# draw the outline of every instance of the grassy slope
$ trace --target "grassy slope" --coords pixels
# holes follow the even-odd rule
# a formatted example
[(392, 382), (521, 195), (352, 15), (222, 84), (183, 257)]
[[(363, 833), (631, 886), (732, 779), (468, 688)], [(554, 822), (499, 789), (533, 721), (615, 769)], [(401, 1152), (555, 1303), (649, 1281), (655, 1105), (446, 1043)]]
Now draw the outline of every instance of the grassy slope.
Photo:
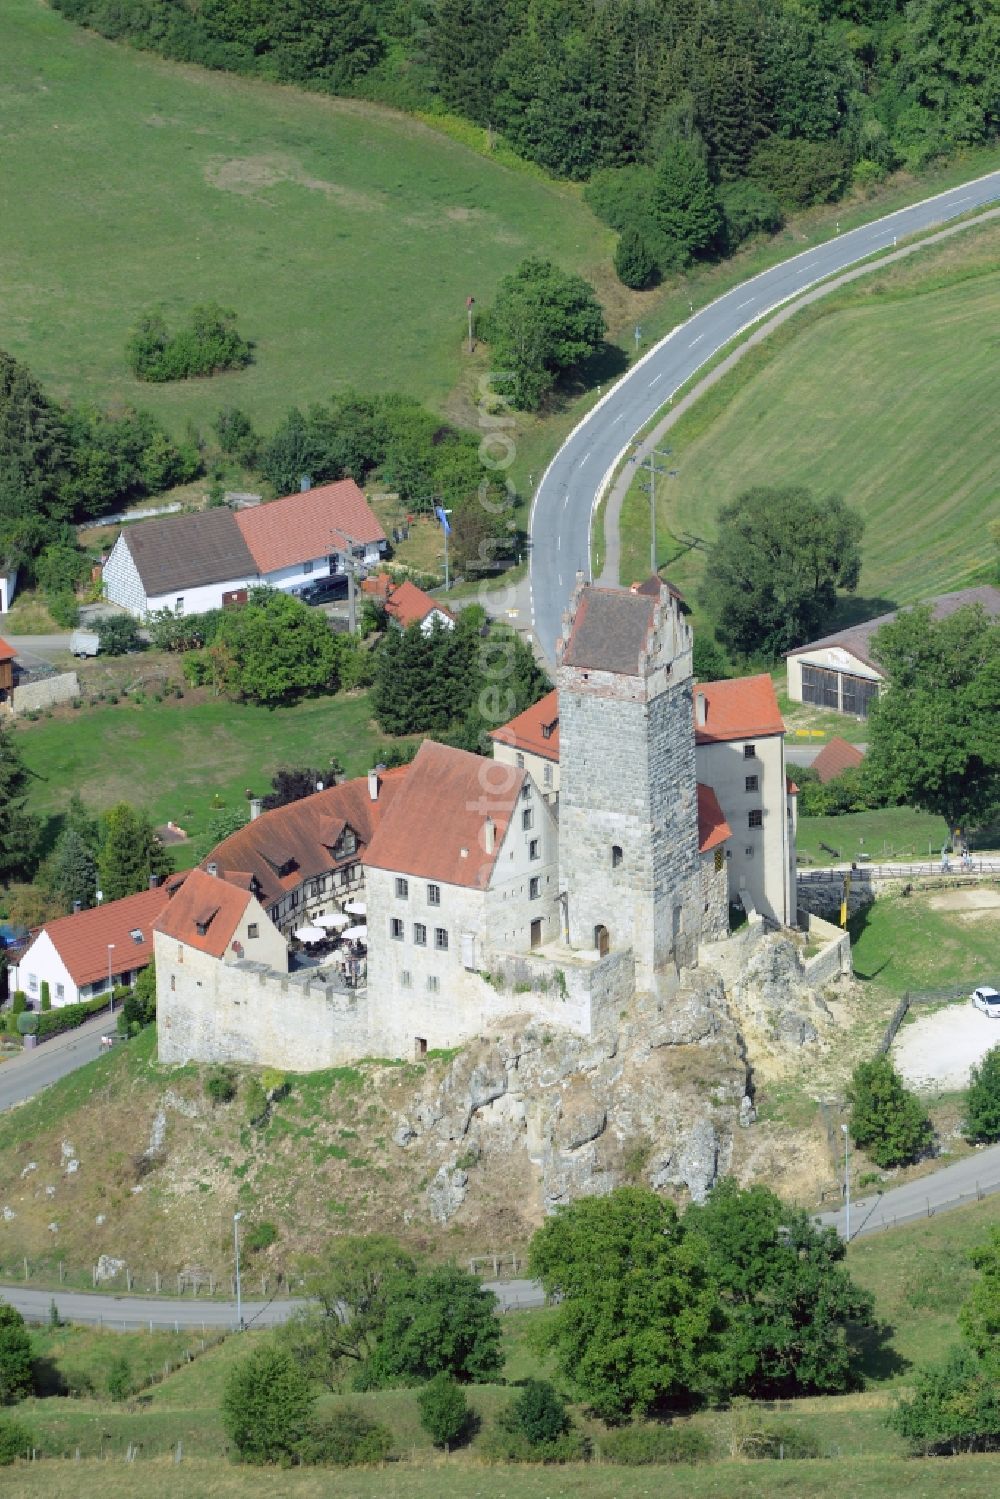
[(371, 722), (368, 693), (308, 700), (294, 707), (273, 710), (216, 699), (147, 701), (140, 705), (124, 702), (76, 711), (65, 709), (19, 729), (19, 743), (33, 776), (30, 809), (43, 815), (59, 812), (75, 789), (96, 810), (126, 799), (148, 811), (158, 825), (172, 819), (188, 831), (193, 842), (175, 847), (175, 861), (179, 866), (201, 856), (204, 837), (213, 814), (212, 799), (218, 794), (227, 809), (244, 806), (247, 786), (261, 795), (278, 763), (308, 764), (324, 769), (335, 755), (351, 775), (365, 774), (378, 757), (379, 746), (388, 743)]
[[(679, 557), (667, 534), (683, 531), (712, 539), (717, 509), (750, 484), (804, 483), (820, 493), (839, 492), (866, 517), (864, 563), (858, 599), (848, 604), (856, 618), (970, 582), (982, 567), (987, 548), (986, 523), (1000, 512), (994, 461), (1000, 434), (1000, 412), (995, 354), (990, 333), (1000, 292), (1000, 227), (975, 230), (837, 293), (799, 316), (750, 355), (673, 429), (670, 439), (681, 477), (662, 488), (660, 503), (661, 556), (671, 577), (693, 597), (705, 554), (691, 551)], [(623, 582), (628, 582), (648, 571), (648, 499), (634, 488), (623, 511)]]
[[(440, 405), (461, 368), (466, 295), (489, 301), (499, 278), (540, 247), (566, 268), (590, 272), (608, 258), (613, 236), (596, 221), (575, 191), (490, 162), (410, 119), (372, 108), (162, 62), (84, 33), (32, 0), (7, 0), (0, 21), (0, 128), (4, 141), (3, 210), (0, 214), (0, 346), (23, 358), (52, 392), (77, 398), (142, 402), (179, 427), (188, 417), (204, 426), (218, 407), (237, 402), (269, 426), (290, 403), (316, 400), (350, 383), (407, 390)], [(124, 371), (123, 344), (138, 313), (159, 302), (174, 316), (197, 300), (211, 298), (237, 309), (242, 330), (257, 342), (257, 363), (244, 373), (164, 387), (139, 386)]]
[[(811, 867), (827, 865), (855, 858), (862, 853), (867, 854), (872, 862), (888, 859), (919, 859), (936, 858), (947, 835), (947, 826), (943, 818), (904, 806), (855, 813), (834, 817), (800, 817), (797, 826), (797, 850), (801, 862)], [(829, 852), (830, 848), (837, 850), (837, 858)], [(789, 770), (794, 779), (795, 766)]]
[(970, 988), (997, 968), (997, 924), (995, 920), (963, 920), (961, 913), (933, 909), (933, 896), (916, 895), (909, 897), (885, 897), (851, 919), (854, 965), (860, 977), (878, 980), (878, 985), (896, 992), (968, 984)]

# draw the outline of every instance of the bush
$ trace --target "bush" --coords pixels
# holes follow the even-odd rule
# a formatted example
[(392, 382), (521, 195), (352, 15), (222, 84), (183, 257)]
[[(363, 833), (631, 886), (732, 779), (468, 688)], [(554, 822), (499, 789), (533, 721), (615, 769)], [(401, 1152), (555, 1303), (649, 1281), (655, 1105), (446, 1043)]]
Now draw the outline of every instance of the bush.
[(259, 1127), (266, 1123), (269, 1110), (269, 1103), (265, 1092), (259, 1080), (255, 1077), (250, 1077), (245, 1082), (243, 1095), (247, 1122), (254, 1127)]
[(213, 303), (199, 305), (193, 308), (187, 325), (171, 334), (161, 314), (154, 312), (144, 316), (133, 331), (125, 348), (129, 369), (140, 380), (160, 382), (210, 375), (225, 370), (243, 368), (252, 361), (252, 345), (237, 332), (235, 312)]
[(231, 1068), (224, 1066), (217, 1066), (210, 1069), (204, 1081), (204, 1091), (214, 1105), (226, 1104), (232, 1101), (237, 1092), (237, 1082), (235, 1074)]
[(925, 1152), (932, 1140), (932, 1128), (917, 1097), (906, 1088), (888, 1057), (883, 1056), (859, 1065), (854, 1071), (847, 1093), (851, 1107), (850, 1132), (855, 1144), (864, 1149), (874, 1163), (883, 1168), (910, 1163)]
[(55, 624), (64, 629), (73, 629), (79, 624), (79, 609), (75, 596), (71, 593), (63, 591), (46, 596), (46, 606)]
[(437, 1447), (451, 1448), (462, 1443), (470, 1433), (473, 1417), (463, 1392), (451, 1375), (440, 1372), (419, 1392), (417, 1400), (422, 1426)]
[(994, 1451), (1000, 1448), (1000, 1392), (981, 1361), (971, 1349), (956, 1345), (940, 1362), (917, 1371), (912, 1397), (901, 1401), (888, 1415), (887, 1424), (907, 1441), (913, 1452), (929, 1455), (952, 1455), (963, 1452)]
[(502, 1431), (522, 1438), (533, 1446), (554, 1442), (566, 1434), (570, 1427), (570, 1419), (563, 1399), (548, 1381), (528, 1379), (523, 1384), (517, 1396), (500, 1414), (497, 1424)]
[(250, 1228), (244, 1239), (244, 1247), (249, 1252), (257, 1252), (267, 1248), (274, 1244), (278, 1238), (278, 1230), (275, 1224), (267, 1220), (263, 1220)]
[(343, 1405), (310, 1418), (296, 1448), (298, 1459), (305, 1464), (328, 1464), (342, 1466), (379, 1463), (385, 1460), (392, 1448), (392, 1434), (386, 1426), (372, 1420), (356, 1407)]
[(31, 1340), (22, 1315), (13, 1307), (0, 1301), (0, 1405), (11, 1404), (31, 1394), (33, 1387)]
[(232, 1368), (226, 1380), (222, 1404), (223, 1423), (243, 1462), (259, 1464), (277, 1462), (287, 1466), (293, 1461), (310, 1424), (314, 1401), (307, 1379), (289, 1353), (269, 1342), (256, 1349)]
[(626, 286), (633, 289), (644, 289), (651, 285), (656, 277), (658, 268), (654, 255), (641, 231), (629, 225), (622, 231), (615, 251), (614, 267), (619, 280)]
[(136, 622), (130, 615), (114, 615), (100, 618), (96, 623), (95, 630), (98, 637), (100, 652), (107, 656), (116, 656), (142, 649), (143, 645)]
[(980, 1064), (971, 1068), (970, 1083), (966, 1099), (965, 1135), (972, 1142), (990, 1142), (1000, 1140), (1000, 1046), (996, 1046), (986, 1053)]
[(21, 1036), (32, 1035), (37, 1033), (39, 1025), (39, 1016), (31, 1012), (21, 1012), (16, 1018), (17, 1031)]
[(133, 1382), (131, 1367), (126, 1355), (119, 1355), (114, 1358), (108, 1367), (106, 1378), (106, 1387), (109, 1398), (117, 1402), (125, 1401), (132, 1392)]
[(712, 1445), (705, 1431), (689, 1426), (670, 1426), (651, 1423), (642, 1423), (610, 1431), (599, 1440), (599, 1454), (605, 1461), (620, 1465), (637, 1466), (679, 1463), (692, 1463), (709, 1459), (712, 1455)]
[(0, 1419), (0, 1466), (9, 1466), (19, 1459), (29, 1457), (35, 1446), (35, 1439), (30, 1429), (21, 1422), (10, 1419)]
[(820, 1457), (820, 1443), (811, 1430), (788, 1423), (773, 1423), (762, 1428), (759, 1441), (750, 1449), (748, 1455), (758, 1459), (815, 1459)]
[(757, 183), (740, 181), (725, 184), (719, 191), (723, 218), (722, 240), (725, 254), (733, 254), (743, 242), (755, 234), (774, 234), (784, 226), (784, 216), (777, 198), (769, 189)]
[(40, 1011), (47, 1012), (51, 1010), (51, 999), (50, 986), (47, 980), (42, 980), (40, 988)]

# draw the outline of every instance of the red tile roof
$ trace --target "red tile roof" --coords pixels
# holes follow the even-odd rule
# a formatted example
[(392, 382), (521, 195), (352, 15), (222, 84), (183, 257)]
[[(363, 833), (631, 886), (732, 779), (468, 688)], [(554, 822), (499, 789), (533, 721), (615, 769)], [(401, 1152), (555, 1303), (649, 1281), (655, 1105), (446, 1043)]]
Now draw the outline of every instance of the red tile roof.
[(512, 746), (518, 750), (534, 754), (555, 762), (559, 761), (559, 719), (558, 692), (554, 689), (532, 706), (498, 729), (491, 732), (489, 737), (500, 743)]
[(731, 828), (725, 818), (715, 792), (710, 786), (697, 782), (697, 800), (699, 843), (699, 852), (706, 853), (720, 845), (732, 836)]
[(648, 596), (659, 597), (664, 590), (680, 605), (685, 605), (684, 597), (678, 589), (668, 580), (656, 575), (652, 575), (643, 581), (631, 585), (630, 592)]
[(269, 573), (310, 560), (314, 560), (345, 549), (345, 535), (360, 544), (386, 541), (385, 534), (354, 479), (345, 479), (237, 512), (234, 518), (261, 573)]
[(414, 623), (420, 623), (434, 610), (438, 610), (450, 619), (455, 619), (454, 614), (443, 604), (408, 580), (396, 584), (385, 572), (366, 579), (362, 582), (362, 593), (383, 603), (387, 614), (404, 628)]
[(0, 636), (0, 661), (11, 661), (15, 659), (15, 652), (13, 647)]
[(847, 770), (857, 768), (863, 763), (864, 755), (862, 751), (841, 737), (834, 737), (823, 748), (813, 762), (812, 767), (817, 773), (821, 782), (825, 784)]
[[(153, 960), (153, 929), (159, 915), (180, 893), (186, 880), (185, 875), (171, 877), (157, 888), (50, 921), (42, 929), (50, 938), (72, 979), (78, 987), (106, 978), (108, 973), (108, 944), (113, 943), (112, 972), (119, 975), (146, 967)], [(141, 941), (133, 938), (132, 931), (141, 932)]]
[(156, 924), (156, 932), (220, 959), (228, 949), (240, 921), (253, 897), (250, 893), (223, 879), (214, 877), (198, 869), (190, 872), (182, 888), (161, 914)]
[[(486, 889), (525, 778), (525, 771), (427, 740), (420, 749), (364, 857), (365, 866), (397, 871), (402, 875), (477, 889)], [(495, 826), (493, 852), (488, 852), (486, 826), (490, 818)]]
[(590, 584), (582, 589), (568, 637), (557, 649), (559, 665), (633, 675), (640, 672), (642, 659), (648, 647), (653, 629), (658, 598)]
[[(723, 681), (695, 684), (695, 727), (697, 744), (707, 744), (751, 737), (784, 734), (785, 728), (779, 709), (771, 677), (767, 673), (754, 676)], [(698, 722), (698, 696), (705, 698), (706, 718), (704, 725)]]
[[(249, 877), (262, 904), (267, 908), (305, 881), (359, 860), (410, 768), (401, 767), (379, 773), (379, 796), (372, 802), (366, 777), (347, 781), (262, 815), (226, 838), (202, 862), (202, 869), (214, 863), (222, 877), (246, 885)], [(359, 848), (337, 860), (332, 851), (347, 824), (359, 839)]]

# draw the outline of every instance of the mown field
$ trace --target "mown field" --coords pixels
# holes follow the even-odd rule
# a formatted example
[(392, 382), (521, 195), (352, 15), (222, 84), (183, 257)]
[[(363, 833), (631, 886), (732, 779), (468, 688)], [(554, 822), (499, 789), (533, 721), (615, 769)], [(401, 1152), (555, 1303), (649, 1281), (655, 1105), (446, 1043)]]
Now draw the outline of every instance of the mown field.
[[(204, 427), (221, 406), (237, 403), (270, 427), (293, 402), (309, 403), (353, 383), (367, 389), (401, 389), (441, 406), (462, 366), (466, 297), (489, 302), (499, 278), (540, 247), (564, 268), (608, 275), (613, 237), (584, 206), (578, 191), (492, 162), (415, 121), (373, 107), (171, 64), (87, 34), (33, 0), (5, 0), (0, 17), (0, 123), (4, 159), (0, 219), (0, 346), (25, 360), (52, 394), (107, 403), (142, 403), (179, 431), (188, 419)], [(159, 303), (170, 317), (207, 298), (236, 308), (241, 330), (256, 342), (256, 363), (242, 373), (166, 386), (139, 385), (124, 369), (124, 343), (137, 315)]]
[[(372, 722), (367, 691), (308, 700), (294, 706), (272, 710), (187, 690), (182, 701), (169, 696), (157, 704), (150, 696), (75, 710), (65, 708), (37, 721), (18, 725), (18, 743), (32, 776), (29, 809), (41, 815), (58, 814), (74, 791), (98, 811), (125, 799), (147, 811), (157, 825), (173, 820), (189, 833), (191, 842), (173, 847), (177, 868), (200, 859), (214, 814), (245, 806), (248, 787), (260, 796), (269, 788), (271, 774), (279, 764), (310, 765), (324, 770), (335, 756), (352, 776), (364, 774), (379, 758), (379, 749), (389, 743)], [(147, 657), (138, 657), (137, 672), (146, 669)]]
[[(839, 291), (799, 314), (750, 354), (675, 426), (668, 438), (679, 478), (661, 482), (659, 512), (660, 557), (667, 573), (694, 603), (704, 564), (704, 551), (682, 550), (673, 538), (683, 531), (711, 541), (719, 509), (750, 485), (805, 484), (817, 493), (839, 493), (866, 518), (859, 594), (845, 601), (843, 618), (861, 618), (981, 579), (991, 557), (987, 525), (1000, 514), (994, 457), (1000, 440), (1000, 383), (993, 330), (1000, 298), (1000, 225), (977, 228)], [(622, 582), (630, 582), (648, 572), (648, 498), (634, 487), (624, 508)]]

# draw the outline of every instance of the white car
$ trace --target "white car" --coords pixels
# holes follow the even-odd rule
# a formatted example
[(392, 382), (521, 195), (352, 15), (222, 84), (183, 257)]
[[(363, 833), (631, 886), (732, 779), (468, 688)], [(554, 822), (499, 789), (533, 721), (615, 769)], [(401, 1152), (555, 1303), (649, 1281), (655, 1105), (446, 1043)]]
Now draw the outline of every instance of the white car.
[(993, 987), (984, 985), (976, 988), (971, 997), (972, 1004), (990, 1017), (1000, 1019), (1000, 993)]

